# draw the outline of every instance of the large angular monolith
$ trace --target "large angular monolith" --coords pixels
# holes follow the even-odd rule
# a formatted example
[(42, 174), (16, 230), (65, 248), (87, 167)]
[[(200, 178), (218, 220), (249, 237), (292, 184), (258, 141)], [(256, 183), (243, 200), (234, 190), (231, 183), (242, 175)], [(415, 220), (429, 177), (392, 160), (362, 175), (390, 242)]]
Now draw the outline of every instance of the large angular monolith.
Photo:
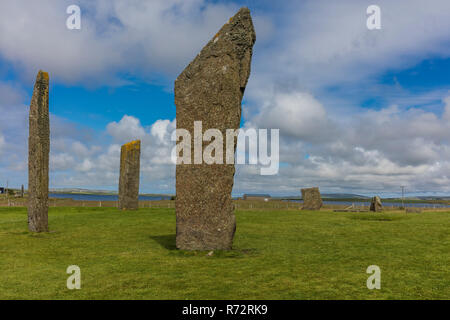
[(318, 187), (313, 187), (315, 188), (309, 188), (301, 189), (302, 197), (303, 201), (303, 205), (302, 209), (305, 210), (318, 210), (322, 207), (323, 203), (322, 201), (320, 192)]
[(375, 212), (380, 212), (384, 209), (382, 209), (382, 205), (381, 198), (378, 196), (376, 196), (371, 199), (370, 210), (370, 211)]
[(29, 113), (29, 153), (28, 164), (29, 168), (28, 177), (28, 227), (31, 232), (48, 232), (48, 199), (49, 177), (50, 128), (49, 121), (49, 77), (47, 72), (39, 71), (34, 88)]
[[(191, 134), (191, 146), (195, 145), (194, 122), (201, 122), (202, 133), (209, 129), (218, 129), (222, 134), (224, 142), (227, 129), (237, 130), (240, 125), (242, 99), (250, 73), (252, 54), (256, 37), (249, 9), (243, 8), (229, 20), (199, 54), (179, 76), (175, 83), (175, 96), (177, 129), (186, 129)], [(235, 165), (225, 160), (221, 163), (208, 164), (203, 161), (199, 165), (191, 151), (191, 164), (177, 164), (176, 171), (176, 248), (187, 250), (231, 250), (236, 226), (231, 194), (234, 181)], [(212, 142), (203, 140), (203, 149)], [(225, 159), (226, 153), (225, 142), (222, 150)], [(234, 144), (234, 153), (236, 148), (236, 139), (230, 143)]]
[(124, 210), (137, 210), (139, 207), (139, 199), (138, 201), (139, 193), (140, 171), (140, 164), (141, 142), (138, 140), (123, 145), (121, 149), (120, 171), (119, 188), (119, 209)]

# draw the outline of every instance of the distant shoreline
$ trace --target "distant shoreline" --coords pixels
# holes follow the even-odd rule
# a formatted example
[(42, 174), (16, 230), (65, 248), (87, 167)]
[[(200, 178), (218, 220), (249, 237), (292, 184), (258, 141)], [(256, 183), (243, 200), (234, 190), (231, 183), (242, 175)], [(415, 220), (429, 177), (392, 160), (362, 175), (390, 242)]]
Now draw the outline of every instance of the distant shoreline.
[[(118, 192), (97, 190), (54, 190), (50, 189), (48, 193), (61, 195), (62, 194), (73, 195), (108, 196), (118, 196)], [(437, 199), (422, 199), (414, 197), (413, 199), (405, 197), (403, 201), (405, 204), (410, 203), (444, 204), (450, 204), (450, 199), (447, 197), (442, 197), (443, 199), (439, 199), (440, 197), (436, 197)], [(370, 202), (372, 198), (359, 196), (355, 197), (328, 197), (323, 195), (322, 198), (324, 201), (345, 202)], [(144, 193), (139, 194), (139, 196), (144, 197), (176, 198), (174, 194)], [(301, 201), (302, 197), (288, 196), (274, 196), (270, 199), (280, 201)], [(381, 198), (382, 202), (387, 203), (401, 203), (403, 198)], [(242, 196), (231, 197), (236, 200), (242, 198)], [(18, 194), (20, 190), (10, 188)], [(6, 197), (6, 194), (0, 194), (1, 197)], [(27, 190), (25, 190), (25, 194), (27, 194)]]
[[(324, 201), (347, 202), (371, 202), (371, 198), (330, 198), (322, 197), (323, 202)], [(403, 201), (405, 203), (419, 203), (440, 204), (450, 204), (450, 200), (437, 200), (407, 199), (405, 198)], [(401, 203), (402, 199), (400, 198), (381, 198), (382, 202), (389, 203)], [(296, 201), (300, 201), (303, 199), (301, 198), (273, 198), (275, 200)]]
[[(79, 195), (102, 195), (117, 196), (119, 192), (115, 192), (111, 191), (112, 192), (104, 191), (90, 191), (86, 190), (80, 191), (72, 191), (54, 190), (50, 190), (49, 193), (54, 194), (58, 194)], [(176, 195), (168, 194), (156, 194), (146, 193), (142, 193), (138, 195), (140, 196), (157, 197), (173, 197)]]

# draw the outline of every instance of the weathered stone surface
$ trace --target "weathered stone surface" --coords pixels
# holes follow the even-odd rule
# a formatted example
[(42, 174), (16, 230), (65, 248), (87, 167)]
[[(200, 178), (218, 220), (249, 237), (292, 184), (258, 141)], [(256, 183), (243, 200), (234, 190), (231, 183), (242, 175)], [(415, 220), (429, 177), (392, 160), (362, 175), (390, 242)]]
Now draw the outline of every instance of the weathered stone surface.
[[(219, 129), (225, 138), (227, 129), (238, 129), (241, 121), (241, 103), (250, 72), (252, 52), (256, 37), (250, 13), (247, 8), (243, 8), (229, 20), (180, 75), (175, 83), (175, 95), (177, 128), (189, 131), (192, 139), (191, 143), (194, 147), (194, 121), (202, 121), (203, 134), (208, 129)], [(187, 250), (231, 250), (236, 226), (233, 206), (231, 196), (234, 180), (235, 168), (234, 164), (195, 164), (191, 153), (192, 164), (178, 164), (176, 170), (176, 217), (177, 233), (176, 242), (177, 248)], [(203, 141), (203, 147), (211, 143)], [(233, 148), (237, 148), (235, 139)]]
[(138, 201), (139, 194), (140, 172), (140, 164), (141, 142), (138, 140), (126, 144), (122, 146), (121, 151), (120, 171), (119, 188), (119, 208), (122, 210), (137, 210), (139, 207), (139, 199)]
[(302, 197), (303, 201), (303, 205), (302, 209), (305, 210), (318, 210), (322, 207), (323, 203), (321, 197), (320, 192), (318, 187), (312, 187), (314, 188), (309, 188), (301, 189)]
[(370, 211), (377, 212), (381, 212), (382, 210), (382, 205), (381, 198), (378, 196), (376, 196), (371, 199)]
[(28, 202), (28, 227), (31, 232), (48, 232), (48, 199), (49, 177), (50, 128), (49, 121), (49, 77), (47, 72), (39, 71), (34, 88), (29, 113), (29, 154), (28, 163), (29, 167), (28, 178), (28, 193), (29, 197)]

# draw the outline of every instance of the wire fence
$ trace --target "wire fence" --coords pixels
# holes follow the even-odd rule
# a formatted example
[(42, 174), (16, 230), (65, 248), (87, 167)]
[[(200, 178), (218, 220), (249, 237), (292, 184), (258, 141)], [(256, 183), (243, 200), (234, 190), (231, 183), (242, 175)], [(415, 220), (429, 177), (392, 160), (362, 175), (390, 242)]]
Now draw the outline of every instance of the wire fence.
[[(264, 201), (240, 200), (233, 200), (234, 208), (238, 210), (301, 210), (303, 203), (297, 202), (276, 200)], [(118, 208), (118, 201), (91, 201), (83, 200), (61, 199), (49, 199), (49, 207), (68, 207), (109, 208)], [(152, 201), (139, 201), (139, 208), (162, 208), (175, 209), (175, 200), (154, 200)], [(0, 207), (27, 207), (27, 198), (4, 198), (0, 200)], [(322, 209), (334, 210), (337, 209), (348, 209), (348, 205), (340, 204), (324, 204)], [(383, 206), (383, 211), (391, 211), (404, 210), (405, 208), (388, 204)], [(450, 208), (442, 208), (438, 206), (434, 207), (433, 206), (420, 208), (421, 210), (446, 211), (450, 211)], [(368, 211), (370, 206), (359, 205), (356, 208), (362, 211)]]
[[(250, 209), (301, 209), (302, 204), (293, 202), (275, 201), (263, 202), (265, 201), (255, 201), (233, 200), (235, 210)], [(113, 208), (118, 208), (118, 201), (88, 201), (65, 199), (49, 199), (49, 207), (87, 207), (92, 208), (96, 207)], [(139, 201), (139, 208), (168, 208), (175, 209), (175, 200), (159, 200), (157, 201)], [(27, 207), (27, 200), (22, 198), (18, 198), (16, 199), (9, 199), (0, 201), (0, 207)]]
[[(97, 207), (102, 208), (118, 208), (118, 201), (86, 201), (82, 200), (60, 199), (49, 199), (49, 207), (84, 207), (93, 208)], [(139, 201), (139, 208), (175, 208), (175, 201), (169, 200), (161, 200), (159, 201)], [(27, 207), (27, 199), (7, 199), (0, 201), (0, 207)]]

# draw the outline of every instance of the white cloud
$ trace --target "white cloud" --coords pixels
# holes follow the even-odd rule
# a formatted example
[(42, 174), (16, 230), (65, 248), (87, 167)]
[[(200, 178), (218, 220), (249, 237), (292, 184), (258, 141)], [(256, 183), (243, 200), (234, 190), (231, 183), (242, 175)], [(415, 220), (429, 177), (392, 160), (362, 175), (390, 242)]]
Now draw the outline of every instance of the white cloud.
[(50, 170), (56, 170), (54, 171), (64, 170), (68, 170), (73, 169), (76, 164), (75, 158), (72, 156), (66, 153), (59, 153), (57, 154), (52, 154), (50, 157)]
[[(116, 75), (120, 72), (133, 73), (144, 78), (156, 80), (155, 75), (168, 74), (173, 76), (179, 73), (197, 53), (197, 52), (234, 13), (238, 7), (233, 4), (221, 4), (198, 0), (144, 0), (130, 1), (118, 0), (98, 1), (82, 0), (77, 3), (82, 11), (82, 23), (81, 30), (67, 30), (66, 25), (66, 9), (73, 1), (58, 1), (44, 0), (37, 2), (18, 0), (0, 2), (0, 54), (13, 63), (29, 77), (33, 77), (39, 68), (49, 71), (51, 76), (66, 83), (81, 83), (85, 85), (102, 85), (106, 83), (113, 85), (120, 85), (128, 81)], [(259, 23), (262, 32), (271, 32), (270, 22), (263, 18)]]
[[(65, 23), (68, 16), (65, 10), (72, 2), (68, 0), (55, 2), (50, 0), (35, 2), (17, 0), (0, 2), (0, 54), (28, 76), (33, 78), (39, 67), (48, 70), (58, 81), (88, 85), (120, 85), (128, 82), (130, 78), (139, 77), (152, 81), (170, 83), (195, 56), (202, 47), (239, 7), (234, 3), (220, 3), (203, 0), (137, 0), (132, 2), (123, 0), (79, 1), (82, 12), (82, 30), (68, 30)], [(399, 1), (381, 0), (377, 3), (382, 9), (382, 30), (369, 31), (366, 26), (366, 8), (371, 2), (348, 0), (335, 3), (328, 1), (285, 1), (283, 5), (266, 2), (267, 10), (254, 9), (253, 14), (257, 35), (253, 74), (264, 81), (258, 81), (259, 90), (250, 82), (250, 91), (265, 90), (274, 83), (294, 85), (303, 91), (310, 91), (328, 85), (357, 82), (390, 69), (398, 69), (412, 66), (426, 57), (449, 57), (450, 50), (447, 44), (450, 25), (450, 3), (446, 0), (434, 0), (432, 6), (421, 0), (407, 0)], [(270, 10), (272, 5), (278, 11)]]
[(90, 159), (84, 159), (82, 163), (75, 168), (77, 171), (86, 172), (87, 172), (93, 169), (94, 168), (94, 164), (92, 163)]
[[(9, 82), (0, 82), (0, 96), (2, 97), (0, 106), (10, 106), (14, 105), (19, 104), (23, 101), (23, 97), (25, 94), (22, 89), (13, 83)], [(6, 110), (2, 110), (3, 115), (3, 117)]]
[(1, 135), (1, 131), (0, 133), (0, 155), (1, 155), (6, 144), (5, 141), (4, 137)]
[(72, 149), (75, 154), (80, 157), (85, 157), (89, 155), (89, 151), (87, 147), (82, 143), (78, 141), (76, 141), (72, 143)]
[(271, 59), (271, 63), (264, 63), (258, 66), (259, 71), (263, 70), (279, 81), (295, 81), (303, 90), (321, 87), (328, 85), (342, 85), (349, 82), (357, 83), (363, 79), (366, 86), (369, 77), (378, 75), (388, 69), (400, 70), (406, 67), (410, 67), (421, 61), (425, 57), (450, 57), (448, 32), (450, 25), (450, 2), (446, 0), (436, 0), (430, 3), (419, 0), (395, 1), (381, 0), (376, 3), (381, 8), (382, 20), (382, 30), (369, 31), (366, 26), (366, 8), (372, 3), (368, 1), (313, 1), (293, 2), (283, 16), (286, 27), (278, 31), (279, 39), (276, 46), (264, 53), (265, 58), (261, 62)]
[(312, 141), (316, 141), (327, 138), (333, 128), (333, 124), (329, 121), (325, 108), (311, 94), (302, 92), (293, 92), (289, 93), (279, 92), (275, 92), (273, 96), (268, 102), (260, 101), (262, 106), (258, 114), (249, 120), (248, 125), (263, 128), (273, 128), (280, 129), (280, 133), (285, 136), (289, 136), (303, 140)]
[(25, 173), (27, 168), (27, 158), (28, 154), (26, 150), (28, 134), (28, 107), (23, 104), (26, 96), (19, 86), (10, 82), (0, 82), (0, 155), (0, 184), (3, 185), (8, 179), (13, 186), (16, 181), (19, 187), (26, 179)]
[(113, 136), (116, 141), (123, 143), (129, 142), (133, 140), (142, 139), (146, 134), (144, 129), (141, 125), (140, 120), (136, 118), (131, 116), (126, 115), (118, 122), (113, 122), (107, 125), (107, 129), (108, 133)]
[(175, 121), (165, 120), (157, 120), (151, 127), (151, 135), (158, 138), (160, 142), (164, 143), (168, 141), (169, 141), (171, 132), (176, 129), (176, 125)]
[(449, 96), (444, 99), (445, 108), (444, 106), (443, 120), (444, 119), (446, 121), (450, 121), (450, 96)]

